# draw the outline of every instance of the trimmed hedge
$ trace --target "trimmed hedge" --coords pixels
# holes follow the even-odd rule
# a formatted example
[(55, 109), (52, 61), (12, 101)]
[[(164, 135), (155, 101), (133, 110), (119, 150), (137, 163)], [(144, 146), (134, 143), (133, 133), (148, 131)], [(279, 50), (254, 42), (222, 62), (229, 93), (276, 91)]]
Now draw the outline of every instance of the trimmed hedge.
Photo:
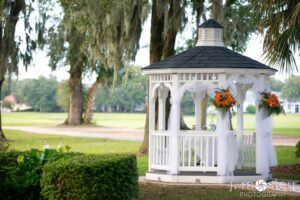
[(21, 198), (23, 194), (19, 191), (23, 191), (24, 190), (20, 188), (21, 186), (15, 181), (14, 181), (12, 177), (16, 175), (18, 171), (18, 167), (17, 158), (21, 152), (11, 151), (5, 152), (7, 151), (0, 151), (0, 199), (19, 199)]
[(32, 149), (29, 151), (22, 152), (16, 151), (0, 151), (0, 199), (10, 200), (16, 200), (14, 199), (23, 200), (35, 200), (42, 199), (42, 196), (40, 194), (41, 190), (40, 183), (43, 165), (48, 162), (67, 159), (83, 154), (75, 153), (63, 153), (61, 148), (59, 152), (53, 149), (46, 149), (42, 151), (36, 149)]
[(45, 199), (73, 199), (84, 200), (88, 199), (119, 200), (125, 200), (137, 197), (138, 193), (138, 179), (136, 157), (133, 155), (123, 155), (110, 154), (106, 155), (89, 155), (73, 157), (72, 159), (63, 160), (47, 163), (43, 168), (43, 173), (41, 179), (42, 195)]

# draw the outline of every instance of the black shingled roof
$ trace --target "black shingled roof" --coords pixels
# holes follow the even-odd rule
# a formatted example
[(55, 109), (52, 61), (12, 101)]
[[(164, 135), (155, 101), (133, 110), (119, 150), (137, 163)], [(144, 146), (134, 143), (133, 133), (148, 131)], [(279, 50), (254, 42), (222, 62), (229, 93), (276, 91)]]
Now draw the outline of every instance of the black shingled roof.
[(257, 69), (271, 69), (276, 70), (264, 64), (235, 52), (225, 47), (215, 46), (198, 46), (191, 49), (170, 57), (166, 59), (156, 63), (143, 68), (144, 70), (153, 69), (168, 69), (189, 68), (234, 68)]
[(199, 26), (199, 28), (222, 28), (223, 30), (223, 26), (218, 23), (218, 22), (212, 19), (210, 19), (206, 21)]

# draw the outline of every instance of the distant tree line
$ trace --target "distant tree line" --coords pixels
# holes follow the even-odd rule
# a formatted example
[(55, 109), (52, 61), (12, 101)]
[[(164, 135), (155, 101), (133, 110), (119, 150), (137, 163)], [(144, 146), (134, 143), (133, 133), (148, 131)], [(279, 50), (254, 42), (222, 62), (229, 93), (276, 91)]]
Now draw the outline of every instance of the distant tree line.
[(109, 85), (103, 86), (98, 88), (95, 98), (96, 99), (95, 103), (95, 107), (97, 111), (105, 111), (112, 112), (110, 111), (123, 112), (132, 112), (136, 111), (136, 106), (140, 106), (140, 111), (144, 111), (145, 101), (146, 101), (147, 83), (146, 77), (142, 75), (140, 69), (136, 68), (131, 68), (126, 83), (123, 82), (119, 87), (113, 88)]
[(284, 81), (277, 80), (273, 78), (271, 78), (270, 82), (271, 86), (271, 90), (279, 92), (281, 92), (281, 96), (282, 98), (292, 102), (296, 101), (300, 101), (300, 76), (291, 76), (283, 82)]
[[(67, 81), (57, 81), (56, 77), (52, 76), (48, 78), (41, 76), (37, 79), (29, 79), (5, 81), (3, 85), (2, 94), (2, 100), (5, 96), (12, 95), (16, 98), (17, 102), (26, 104), (32, 108), (31, 111), (46, 112), (67, 112), (69, 107), (70, 88)], [(109, 84), (104, 84), (98, 87), (94, 100), (94, 105), (93, 110), (97, 111), (116, 112), (135, 112), (137, 107), (139, 107), (139, 111), (144, 111), (145, 98), (147, 89), (146, 77), (142, 75), (140, 67), (129, 67), (129, 70), (127, 80), (118, 80), (115, 87), (113, 87)], [(83, 84), (82, 93), (87, 93), (89, 85)], [(84, 98), (84, 104), (87, 102)], [(5, 107), (10, 107), (10, 104)]]
[(6, 81), (4, 82), (2, 96), (2, 100), (5, 96), (12, 95), (16, 98), (17, 102), (26, 104), (31, 107), (33, 111), (50, 112), (56, 112), (60, 110), (60, 108), (55, 101), (56, 91), (58, 83), (55, 77), (46, 78), (42, 76), (36, 79), (12, 80), (10, 83)]
[[(5, 81), (3, 84), (2, 95), (2, 100), (5, 96), (12, 95), (16, 98), (18, 103), (24, 103), (32, 107), (32, 111), (47, 112), (67, 112), (69, 107), (69, 97), (70, 91), (67, 80), (59, 82), (53, 75), (47, 78), (41, 76), (37, 79), (29, 79)], [(129, 112), (144, 111), (145, 101), (146, 101), (147, 83), (146, 77), (142, 75), (140, 67), (130, 67), (127, 80), (118, 80), (115, 87), (112, 87), (110, 83), (102, 84), (97, 90), (94, 99), (94, 103), (93, 110), (100, 112)], [(282, 98), (292, 101), (300, 100), (300, 76), (292, 76), (283, 82), (272, 77), (270, 81), (272, 91), (281, 92)], [(185, 94), (181, 102), (183, 113), (189, 115), (194, 115), (194, 102), (190, 94)], [(90, 85), (83, 85), (82, 93), (86, 94)], [(3, 102), (4, 107), (10, 108), (11, 105), (7, 104), (7, 102)], [(255, 112), (251, 106), (247, 112), (251, 113)], [(84, 106), (88, 102), (84, 98)]]

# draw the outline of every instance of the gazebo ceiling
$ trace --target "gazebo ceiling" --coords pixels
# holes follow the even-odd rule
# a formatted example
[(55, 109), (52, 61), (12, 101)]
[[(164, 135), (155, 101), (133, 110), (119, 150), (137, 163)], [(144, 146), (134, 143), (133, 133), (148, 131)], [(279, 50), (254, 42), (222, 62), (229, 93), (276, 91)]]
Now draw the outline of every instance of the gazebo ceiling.
[(169, 69), (174, 68), (172, 69), (187, 68), (234, 68), (257, 69), (265, 69), (276, 70), (264, 64), (250, 58), (242, 55), (229, 49), (225, 47), (215, 46), (196, 46), (191, 49), (170, 57), (166, 59), (143, 68), (144, 70), (153, 69)]

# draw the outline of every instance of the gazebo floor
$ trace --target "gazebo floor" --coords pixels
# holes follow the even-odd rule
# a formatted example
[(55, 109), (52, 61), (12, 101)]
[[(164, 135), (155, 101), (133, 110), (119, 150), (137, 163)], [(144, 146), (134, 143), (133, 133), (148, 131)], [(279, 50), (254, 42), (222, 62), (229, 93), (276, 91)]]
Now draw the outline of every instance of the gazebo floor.
[(255, 173), (255, 170), (251, 169), (238, 169), (234, 171), (234, 175), (232, 176), (217, 176), (217, 172), (181, 172), (177, 175), (173, 175), (169, 174), (165, 171), (154, 171), (146, 173), (146, 180), (157, 181), (165, 182), (184, 183), (247, 183), (254, 182), (258, 180), (267, 180), (271, 178), (271, 173), (269, 176), (265, 176), (258, 174)]

